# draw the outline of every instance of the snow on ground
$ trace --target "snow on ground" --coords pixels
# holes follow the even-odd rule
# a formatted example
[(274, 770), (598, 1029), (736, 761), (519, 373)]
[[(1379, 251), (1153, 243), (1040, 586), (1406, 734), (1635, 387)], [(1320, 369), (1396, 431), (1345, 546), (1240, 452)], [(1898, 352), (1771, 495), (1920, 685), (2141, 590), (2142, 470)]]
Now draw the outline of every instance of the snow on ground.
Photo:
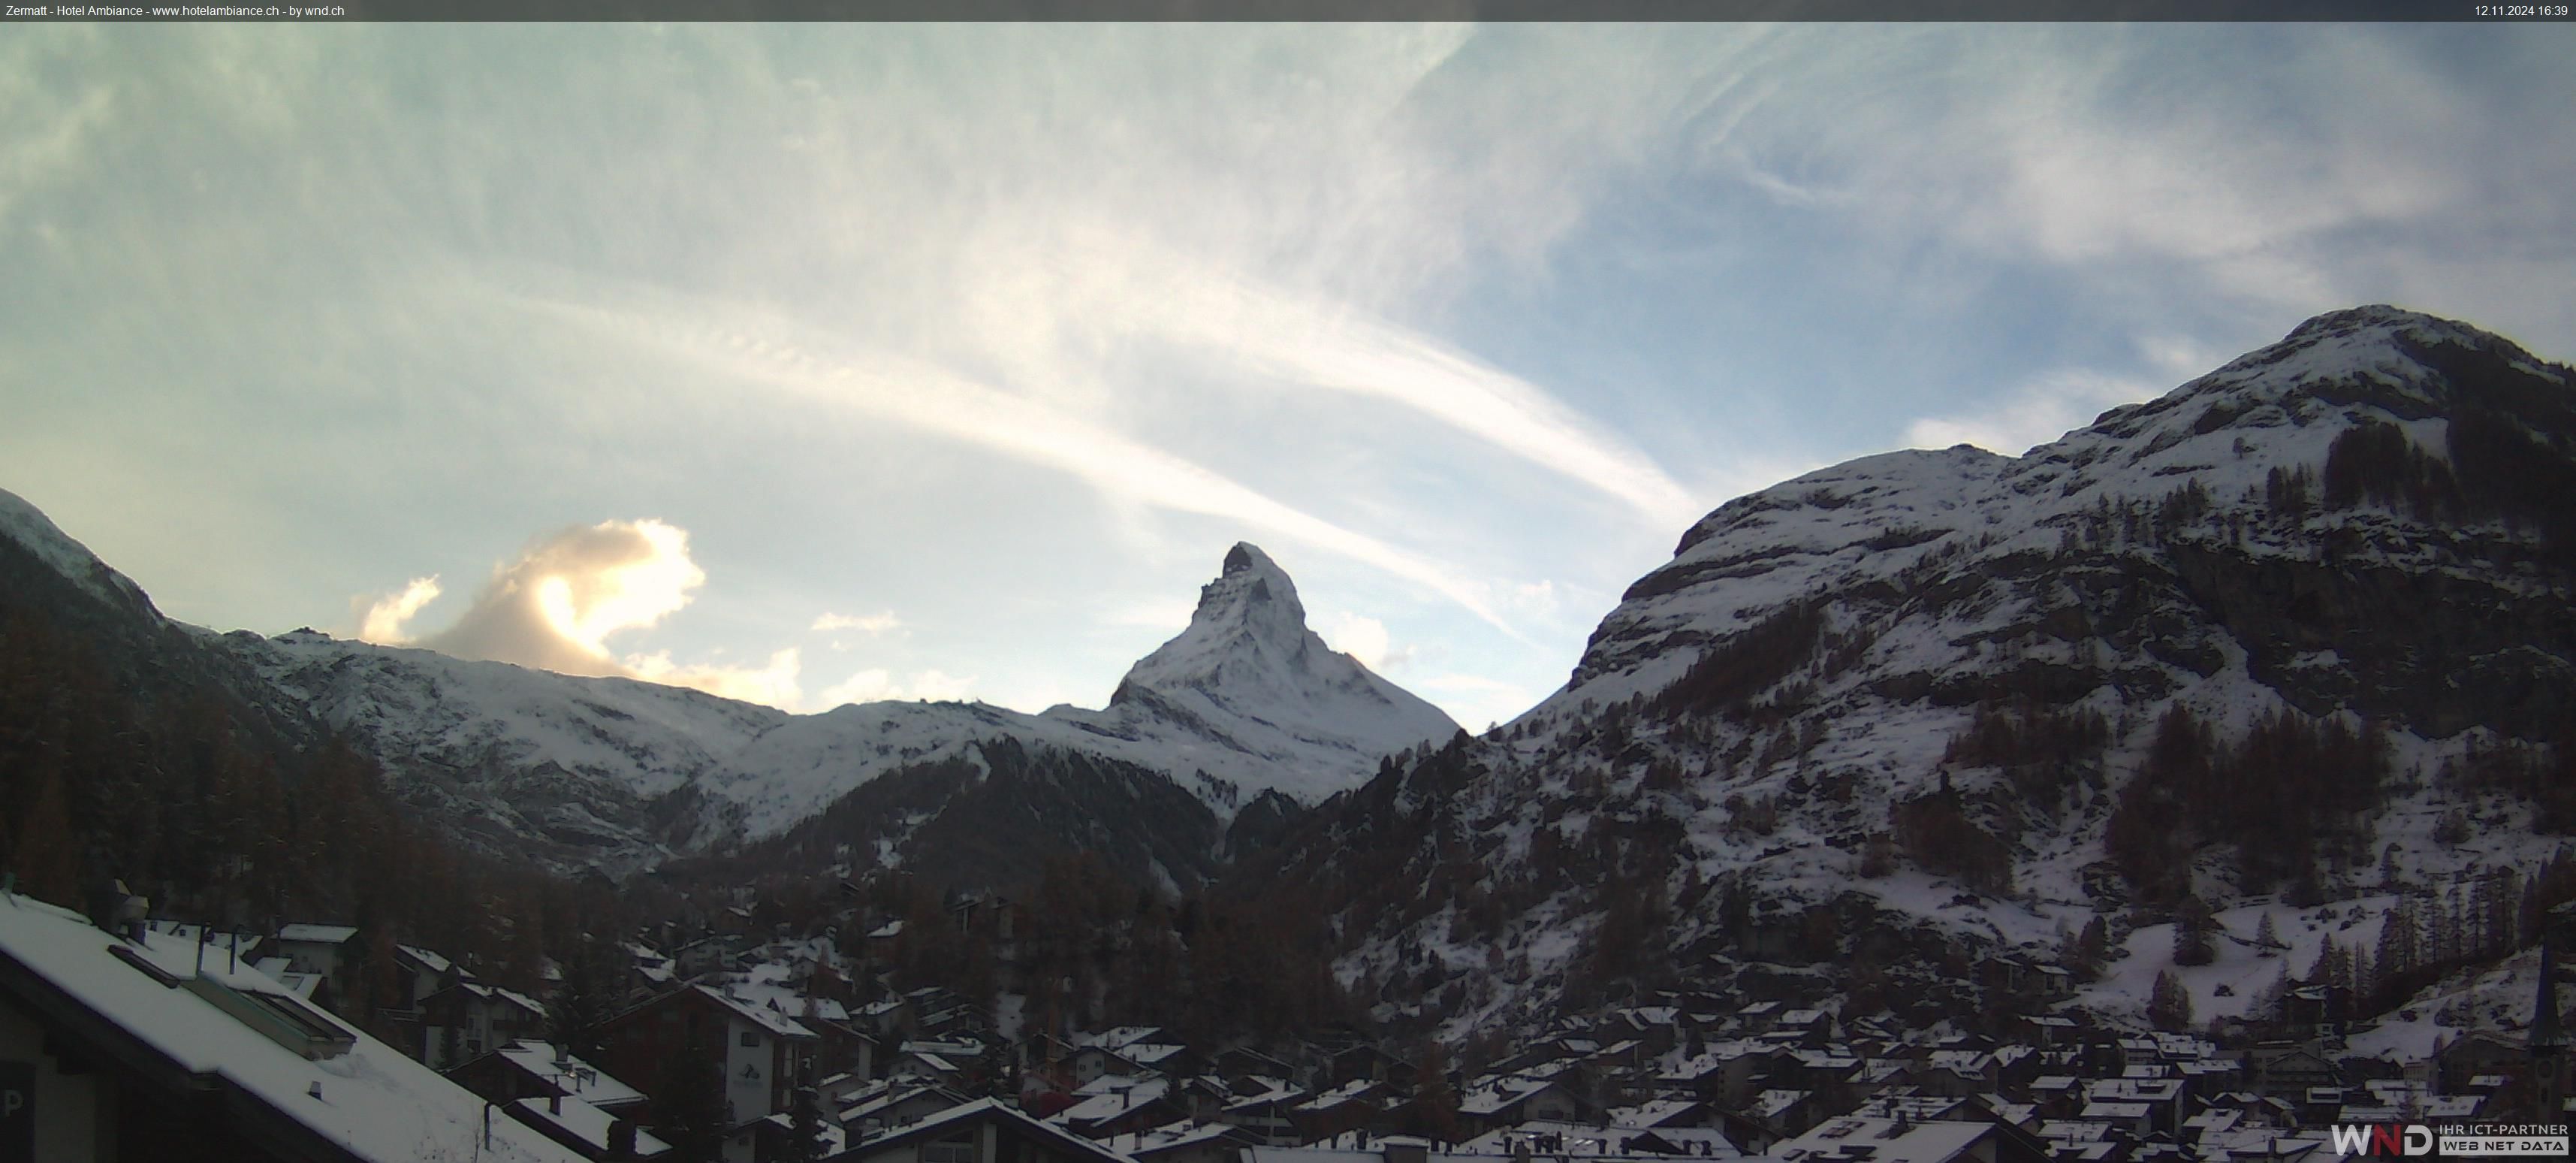
[(202, 976), (237, 993), (277, 995), (282, 987), (255, 970), (234, 968), (222, 957), (203, 958), (196, 943), (154, 933), (141, 946), (110, 936), (77, 913), (22, 896), (0, 897), (0, 950), (85, 1007), (129, 1031), (186, 1072), (221, 1077), (286, 1116), (366, 1159), (395, 1163), (422, 1160), (483, 1160), (489, 1163), (573, 1163), (579, 1157), (506, 1116), (486, 1120), (485, 1102), (398, 1051), (306, 1005), (300, 1011), (352, 1037), (352, 1048), (335, 1056), (310, 1061), (181, 986), (165, 984), (110, 953), (120, 947), (138, 954), (176, 979)]
[(101, 600), (120, 605), (131, 602), (148, 603), (139, 587), (103, 563), (78, 542), (67, 535), (33, 505), (11, 492), (0, 488), (0, 535), (17, 543), (50, 568)]
[[(2080, 988), (2076, 996), (2083, 1004), (2107, 1012), (2143, 1013), (2156, 976), (2170, 970), (2190, 993), (2195, 1021), (2246, 1015), (2268, 985), (2309, 969), (2328, 939), (2369, 952), (2376, 945), (2385, 916), (2398, 898), (2379, 894), (2305, 909), (2267, 901), (2216, 913), (2218, 929), (2213, 935), (2214, 961), (2203, 966), (2178, 966), (2173, 963), (2175, 924), (2167, 923), (2138, 927), (2119, 945), (2119, 956), (2095, 982)], [(2287, 950), (2265, 950), (2252, 944), (2265, 916), (2271, 917), (2276, 938)]]

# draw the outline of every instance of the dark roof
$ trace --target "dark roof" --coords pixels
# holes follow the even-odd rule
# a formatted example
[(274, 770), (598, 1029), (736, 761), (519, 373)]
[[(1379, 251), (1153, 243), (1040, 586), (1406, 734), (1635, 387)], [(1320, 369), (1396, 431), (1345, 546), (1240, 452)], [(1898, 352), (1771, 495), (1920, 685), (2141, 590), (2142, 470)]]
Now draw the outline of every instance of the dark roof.
[(854, 1163), (890, 1148), (939, 1136), (952, 1128), (983, 1123), (997, 1123), (1091, 1163), (1135, 1163), (1132, 1158), (1094, 1141), (1033, 1118), (994, 1099), (986, 1098), (944, 1111), (907, 1126), (857, 1144), (840, 1153), (826, 1157), (823, 1163)]

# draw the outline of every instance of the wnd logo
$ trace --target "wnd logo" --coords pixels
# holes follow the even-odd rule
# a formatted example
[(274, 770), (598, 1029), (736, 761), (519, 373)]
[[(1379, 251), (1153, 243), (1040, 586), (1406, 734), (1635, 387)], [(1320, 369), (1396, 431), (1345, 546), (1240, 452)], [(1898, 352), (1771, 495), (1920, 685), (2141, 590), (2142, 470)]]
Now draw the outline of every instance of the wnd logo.
[(2421, 1156), (2430, 1154), (2435, 1150), (2436, 1139), (2432, 1128), (2421, 1124), (2341, 1124), (2329, 1127), (2330, 1143), (2338, 1156)]

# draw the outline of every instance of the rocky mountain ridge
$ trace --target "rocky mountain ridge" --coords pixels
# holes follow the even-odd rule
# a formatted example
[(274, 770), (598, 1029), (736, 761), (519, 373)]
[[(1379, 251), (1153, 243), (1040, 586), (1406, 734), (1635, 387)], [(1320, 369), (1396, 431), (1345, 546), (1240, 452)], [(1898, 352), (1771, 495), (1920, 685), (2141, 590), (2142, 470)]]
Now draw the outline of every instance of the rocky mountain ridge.
[(563, 871), (591, 868), (616, 875), (789, 832), (878, 778), (911, 790), (885, 827), (868, 829), (880, 858), (897, 863), (921, 847), (908, 840), (969, 785), (922, 777), (980, 763), (988, 748), (1036, 758), (1031, 771), (1116, 771), (1115, 780), (1169, 786), (1168, 832), (1130, 837), (1144, 857), (1129, 866), (1149, 882), (1196, 883), (1220, 855), (1227, 824), (1252, 804), (1258, 827), (1276, 831), (1278, 815), (1364, 780), (1388, 751), (1457, 733), (1447, 716), (1327, 646), (1307, 626), (1292, 580), (1256, 546), (1234, 546), (1186, 630), (1135, 666), (1104, 710), (1058, 707), (1036, 716), (978, 703), (872, 703), (806, 716), (639, 680), (571, 676), (330, 637), (307, 629), (267, 638), (247, 630), (218, 634), (164, 619), (139, 589), (15, 496), (0, 492), (0, 534), (43, 597), (42, 615), (118, 643), (132, 670), (146, 673), (182, 651), (267, 715), (273, 732), (297, 749), (339, 735), (379, 762), (402, 800), (452, 834), (486, 849), (526, 852)]
[[(1992, 1006), (1964, 967), (1998, 951), (2050, 960), (2097, 916), (2126, 933), (2274, 897), (2316, 903), (2538, 867), (2573, 821), (2565, 789), (2576, 785), (2576, 561), (2565, 488), (2576, 465), (2576, 376), (2475, 328), (2389, 307), (2320, 315), (2273, 345), (2015, 458), (1966, 447), (1867, 456), (1729, 502), (1699, 521), (1601, 624), (1562, 690), (1495, 734), (1419, 757), (1323, 807), (1295, 839), (1235, 879), (1245, 892), (1294, 892), (1321, 903), (1343, 935), (1340, 975), (1387, 1019), (1467, 1031), (1537, 1027), (1553, 1013), (1673, 984), (1790, 983), (1814, 999), (1899, 996), (1957, 1014)], [(2199, 984), (2202, 1015), (2242, 1013), (2253, 993)], [(2080, 1000), (2135, 1015), (2143, 999), (2097, 984)]]

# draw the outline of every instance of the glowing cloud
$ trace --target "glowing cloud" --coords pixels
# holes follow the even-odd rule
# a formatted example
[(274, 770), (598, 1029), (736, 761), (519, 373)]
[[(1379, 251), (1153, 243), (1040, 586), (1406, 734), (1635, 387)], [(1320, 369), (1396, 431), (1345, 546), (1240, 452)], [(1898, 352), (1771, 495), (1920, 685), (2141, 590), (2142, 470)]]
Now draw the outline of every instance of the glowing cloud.
[(423, 607), (442, 594), (436, 575), (411, 580), (402, 591), (380, 597), (368, 605), (362, 617), (359, 637), (364, 641), (397, 646), (407, 641), (406, 625)]
[(564, 530), (540, 541), (498, 571), (455, 624), (418, 644), (456, 657), (507, 662), (570, 674), (605, 676), (635, 673), (611, 654), (604, 640), (617, 632), (648, 628), (685, 606), (706, 575), (688, 556), (686, 531), (650, 519), (636, 522), (610, 521)]
[(897, 680), (886, 669), (872, 668), (855, 673), (843, 682), (824, 689), (819, 696), (820, 707), (827, 708), (853, 703), (914, 699), (937, 701), (962, 700), (976, 680), (972, 677), (954, 677), (935, 669), (918, 672), (905, 680)]
[(636, 678), (663, 684), (689, 687), (722, 697), (768, 705), (791, 711), (801, 709), (802, 694), (799, 680), (801, 669), (800, 651), (791, 647), (774, 652), (764, 666), (756, 667), (674, 664), (667, 651), (631, 656), (625, 660)]
[(1317, 632), (1335, 649), (1350, 655), (1372, 671), (1383, 671), (1390, 663), (1399, 665), (1409, 657), (1410, 649), (1389, 653), (1390, 640), (1386, 627), (1378, 619), (1347, 613), (1337, 615)]

